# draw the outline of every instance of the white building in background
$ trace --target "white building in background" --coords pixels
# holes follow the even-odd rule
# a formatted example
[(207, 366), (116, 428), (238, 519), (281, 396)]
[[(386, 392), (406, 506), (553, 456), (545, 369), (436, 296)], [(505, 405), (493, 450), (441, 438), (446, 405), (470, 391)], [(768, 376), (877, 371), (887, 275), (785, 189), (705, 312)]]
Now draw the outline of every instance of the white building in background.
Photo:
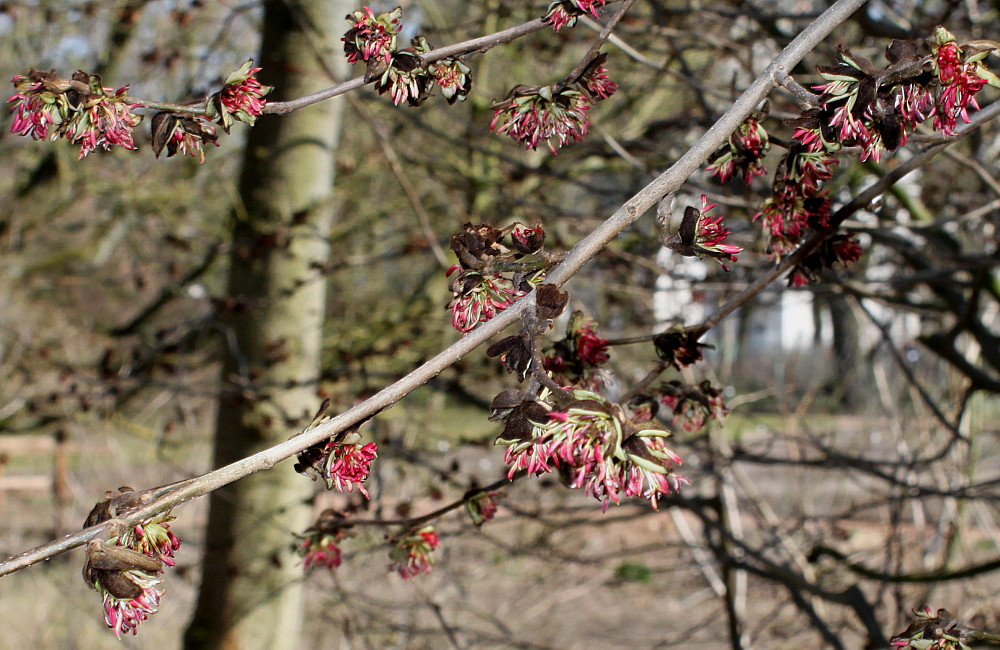
[[(756, 297), (747, 323), (742, 324), (746, 332), (745, 350), (729, 349), (730, 354), (818, 351), (830, 349), (833, 339), (832, 317), (827, 309), (817, 309), (812, 291), (804, 289), (787, 289), (783, 280), (779, 281)], [(666, 272), (656, 280), (653, 297), (653, 311), (657, 333), (677, 323), (687, 326), (701, 322), (712, 313), (719, 303), (720, 292), (699, 288), (708, 278), (714, 261), (680, 256), (665, 248), (658, 253), (657, 262)], [(888, 325), (892, 339), (899, 344), (911, 343), (920, 332), (920, 316), (892, 309), (871, 300), (865, 300), (865, 306), (877, 320)], [(706, 341), (728, 347), (736, 344), (740, 318), (746, 318), (739, 311), (706, 336)], [(859, 326), (862, 349), (872, 349), (881, 338), (881, 332), (860, 310), (856, 315)], [(875, 265), (868, 268), (870, 280), (890, 280), (894, 269), (888, 265)]]

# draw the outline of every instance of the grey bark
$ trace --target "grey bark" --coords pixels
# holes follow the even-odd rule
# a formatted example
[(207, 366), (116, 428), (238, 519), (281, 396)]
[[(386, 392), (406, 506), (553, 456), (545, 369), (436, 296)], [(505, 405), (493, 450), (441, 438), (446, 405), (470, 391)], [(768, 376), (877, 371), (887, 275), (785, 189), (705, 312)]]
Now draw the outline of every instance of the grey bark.
[[(341, 111), (340, 101), (334, 99), (283, 117), (263, 116), (249, 134), (240, 183), (241, 205), (234, 208), (227, 306), (222, 317), (228, 336), (216, 430), (214, 464), (220, 467), (282, 441), (303, 428), (318, 405), (316, 381), (319, 375), (326, 283), (321, 271), (330, 254), (327, 236), (335, 216), (331, 196)], [(304, 608), (300, 564), (291, 552), (292, 532), (307, 528), (312, 483), (294, 473), (288, 461), (270, 471), (257, 473), (212, 494), (198, 608), (184, 638), (186, 648), (298, 648)], [(348, 25), (343, 20), (350, 7), (342, 0), (268, 0), (265, 4), (260, 81), (277, 87), (269, 99), (278, 100), (300, 96), (331, 84), (329, 68), (344, 59), (339, 40)]]

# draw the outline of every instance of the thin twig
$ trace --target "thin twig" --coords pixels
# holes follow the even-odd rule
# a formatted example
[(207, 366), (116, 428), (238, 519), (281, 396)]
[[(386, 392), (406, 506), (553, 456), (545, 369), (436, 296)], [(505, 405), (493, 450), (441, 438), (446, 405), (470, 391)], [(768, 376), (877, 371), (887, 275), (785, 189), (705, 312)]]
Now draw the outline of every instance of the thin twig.
[[(531, 33), (541, 30), (549, 26), (539, 18), (517, 26), (491, 34), (433, 50), (420, 56), (422, 63), (426, 65), (446, 58), (460, 56), (477, 52), (483, 52)], [(367, 83), (363, 76), (348, 81), (293, 100), (268, 103), (262, 111), (268, 114), (284, 114), (363, 87)]]
[(600, 49), (610, 36), (614, 29), (630, 8), (634, 4), (635, 0), (624, 0), (618, 11), (611, 19), (608, 23), (599, 33), (584, 56), (582, 57), (577, 65), (562, 81), (557, 84), (557, 88), (574, 83), (584, 72), (597, 55)]
[(348, 95), (348, 101), (375, 133), (387, 162), (392, 172), (407, 198), (428, 244), (441, 267), (447, 269), (451, 265), (432, 227), (430, 219), (419, 194), (407, 175), (385, 127), (354, 95)]

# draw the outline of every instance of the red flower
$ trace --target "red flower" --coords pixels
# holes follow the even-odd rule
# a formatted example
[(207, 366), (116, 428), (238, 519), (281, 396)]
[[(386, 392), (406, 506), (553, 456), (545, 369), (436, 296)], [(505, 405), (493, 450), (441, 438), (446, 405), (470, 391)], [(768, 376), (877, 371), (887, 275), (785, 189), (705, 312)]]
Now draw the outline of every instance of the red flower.
[(987, 80), (978, 75), (980, 64), (976, 62), (963, 62), (963, 52), (954, 40), (949, 40), (938, 46), (935, 53), (934, 64), (942, 87), (939, 93), (936, 104), (936, 116), (932, 127), (947, 135), (955, 135), (958, 117), (965, 123), (969, 123), (968, 108), (979, 108), (974, 96), (987, 84)]
[(298, 462), (293, 469), (299, 473), (314, 479), (319, 478), (325, 482), (328, 489), (336, 489), (342, 492), (352, 492), (355, 488), (368, 499), (370, 496), (363, 484), (369, 476), (371, 463), (377, 456), (377, 448), (375, 442), (360, 445), (360, 435), (352, 433), (342, 441), (336, 441), (332, 438), (313, 446), (298, 455)]
[(616, 92), (619, 85), (611, 81), (603, 64), (607, 58), (607, 54), (600, 54), (595, 57), (576, 81), (582, 90), (594, 101), (601, 101), (608, 98)]
[(605, 5), (606, 0), (556, 0), (550, 4), (543, 21), (552, 25), (553, 29), (558, 32), (566, 26), (574, 27), (579, 16), (589, 14), (595, 18), (598, 17), (598, 9)]
[[(460, 273), (452, 279), (451, 284), (455, 296), (448, 306), (452, 311), (452, 323), (456, 330), (465, 334), (472, 330), (480, 323), (488, 321), (513, 304), (524, 293), (514, 288), (512, 281), (498, 274), (485, 276), (477, 271), (468, 270)], [(449, 276), (462, 267), (455, 265), (446, 272)]]
[(522, 470), (538, 475), (558, 469), (570, 488), (583, 488), (585, 492), (602, 502), (602, 509), (606, 510), (612, 501), (618, 505), (621, 495), (646, 497), (656, 507), (659, 496), (677, 490), (686, 480), (673, 474), (673, 467), (680, 463), (680, 458), (666, 447), (662, 439), (670, 434), (664, 431), (651, 429), (625, 434), (624, 415), (620, 408), (594, 393), (580, 389), (572, 389), (571, 400), (563, 410), (557, 410), (545, 401), (549, 393), (545, 390), (533, 404), (542, 409), (545, 417), (529, 416), (530, 431), (514, 436), (502, 434), (495, 443), (509, 446), (505, 455), (509, 477)]
[(371, 498), (362, 483), (369, 477), (371, 461), (377, 457), (377, 448), (375, 443), (371, 442), (362, 446), (360, 443), (344, 445), (338, 444), (333, 446), (328, 464), (328, 480), (340, 491), (352, 492), (355, 487), (366, 497)]
[(340, 566), (342, 559), (341, 551), (338, 545), (339, 540), (344, 536), (343, 528), (345, 528), (344, 515), (331, 509), (326, 509), (319, 516), (316, 522), (300, 536), (300, 540), (296, 547), (296, 552), (303, 557), (303, 566), (307, 572), (317, 568), (326, 568), (331, 570)]
[(584, 388), (595, 389), (600, 385), (597, 370), (609, 360), (608, 341), (594, 333), (595, 323), (589, 319), (585, 318), (582, 312), (576, 311), (572, 315), (567, 325), (565, 338), (555, 343), (550, 354), (543, 359), (544, 368), (553, 374), (557, 382), (577, 385)]
[(401, 538), (396, 540), (393, 547), (390, 551), (390, 561), (389, 570), (397, 572), (404, 579), (409, 579), (423, 573), (430, 574), (434, 561), (433, 551), (440, 545), (439, 537), (432, 526), (426, 526), (418, 530), (407, 534)]
[(556, 92), (552, 87), (532, 88), (518, 86), (512, 90), (506, 99), (494, 106), (494, 117), (490, 125), (491, 130), (500, 134), (505, 134), (529, 149), (535, 149), (543, 141), (552, 153), (569, 143), (582, 140), (589, 130), (590, 124), (587, 114), (590, 108), (585, 96), (580, 92), (566, 88)]
[(487, 522), (492, 521), (498, 509), (497, 501), (501, 495), (500, 491), (480, 492), (471, 497), (466, 498), (464, 503), (466, 511), (472, 520), (474, 525), (478, 527)]
[(48, 136), (53, 140), (62, 137), (80, 146), (80, 159), (99, 147), (107, 150), (116, 145), (129, 149), (135, 149), (131, 130), (141, 121), (141, 117), (131, 112), (141, 104), (127, 101), (127, 85), (115, 91), (102, 86), (98, 76), (76, 71), (71, 81), (60, 79), (54, 71), (46, 73), (32, 70), (26, 75), (18, 75), (11, 79), (18, 91), (7, 100), (15, 114), (10, 132), (20, 135), (26, 135), (38, 140)]
[(137, 629), (140, 624), (158, 611), (159, 600), (165, 592), (155, 589), (162, 581), (139, 572), (132, 571), (127, 573), (129, 581), (134, 584), (139, 591), (139, 595), (131, 598), (118, 598), (108, 591), (100, 581), (94, 583), (95, 588), (104, 595), (103, 605), (105, 613), (105, 622), (113, 631), (116, 637), (120, 638), (123, 633), (137, 634)]
[[(158, 610), (159, 601), (164, 592), (157, 588), (162, 582), (158, 575), (164, 566), (175, 566), (174, 553), (181, 545), (181, 540), (170, 531), (169, 523), (172, 518), (166, 513), (138, 524), (122, 533), (119, 537), (106, 542), (92, 541), (88, 547), (87, 563), (84, 568), (84, 579), (102, 595), (106, 623), (119, 638), (123, 633), (137, 633), (137, 626)], [(87, 522), (104, 520), (111, 510), (95, 510)], [(95, 511), (103, 513), (93, 519)]]
[(719, 260), (724, 269), (728, 271), (728, 267), (720, 260), (738, 261), (736, 255), (743, 251), (741, 247), (723, 243), (732, 232), (722, 224), (723, 216), (711, 217), (706, 215), (717, 204), (708, 204), (706, 195), (702, 195), (702, 208), (695, 228), (694, 247), (695, 251), (709, 256)]
[(748, 185), (755, 176), (763, 176), (766, 172), (762, 160), (770, 148), (769, 136), (754, 115), (746, 119), (734, 132), (723, 146), (718, 149), (709, 159), (709, 166), (705, 169), (711, 174), (718, 177), (719, 181), (725, 183), (737, 173), (741, 173)]
[(470, 68), (458, 59), (445, 59), (429, 66), (428, 70), (434, 77), (436, 84), (442, 89), (442, 93), (450, 104), (459, 101), (464, 101), (471, 89), (472, 81)]
[(248, 60), (236, 71), (229, 75), (222, 89), (208, 99), (206, 106), (207, 117), (218, 121), (228, 133), (234, 120), (253, 125), (258, 117), (262, 114), (266, 101), (264, 97), (274, 89), (263, 85), (253, 76), (262, 69), (253, 65), (253, 60)]
[(353, 12), (345, 18), (353, 24), (342, 39), (344, 43), (344, 49), (350, 64), (359, 60), (368, 61), (374, 58), (382, 58), (386, 65), (390, 64), (391, 57), (396, 48), (396, 34), (401, 30), (401, 8), (397, 8), (390, 12), (382, 12), (377, 17), (369, 7)]

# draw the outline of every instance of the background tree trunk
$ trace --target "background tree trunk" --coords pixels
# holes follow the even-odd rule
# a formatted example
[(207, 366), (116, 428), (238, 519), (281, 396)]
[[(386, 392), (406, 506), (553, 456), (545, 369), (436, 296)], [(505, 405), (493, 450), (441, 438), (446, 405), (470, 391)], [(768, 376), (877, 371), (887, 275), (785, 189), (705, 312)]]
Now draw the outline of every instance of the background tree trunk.
[[(281, 441), (308, 423), (319, 402), (316, 396), (327, 285), (321, 270), (330, 256), (327, 235), (334, 217), (331, 196), (342, 103), (335, 99), (280, 118), (264, 117), (249, 134), (240, 184), (241, 204), (234, 209), (228, 303), (222, 318), (227, 331), (223, 391), (217, 415), (214, 465), (224, 465)], [(288, 466), (255, 475), (212, 494), (202, 581), (196, 613), (184, 639), (187, 648), (297, 648), (303, 613), (301, 568), (291, 550), (291, 533), (308, 527), (311, 485)], [(343, 0), (266, 1), (260, 79), (277, 88), (269, 99), (295, 98), (330, 85), (330, 62), (343, 60), (339, 39), (349, 7)]]
[(828, 300), (832, 321), (835, 376), (833, 382), (832, 391), (840, 406), (852, 409), (861, 406), (864, 402), (864, 393), (860, 376), (864, 371), (864, 367), (859, 365), (860, 353), (860, 334), (859, 325), (847, 298), (842, 295), (832, 295)]

